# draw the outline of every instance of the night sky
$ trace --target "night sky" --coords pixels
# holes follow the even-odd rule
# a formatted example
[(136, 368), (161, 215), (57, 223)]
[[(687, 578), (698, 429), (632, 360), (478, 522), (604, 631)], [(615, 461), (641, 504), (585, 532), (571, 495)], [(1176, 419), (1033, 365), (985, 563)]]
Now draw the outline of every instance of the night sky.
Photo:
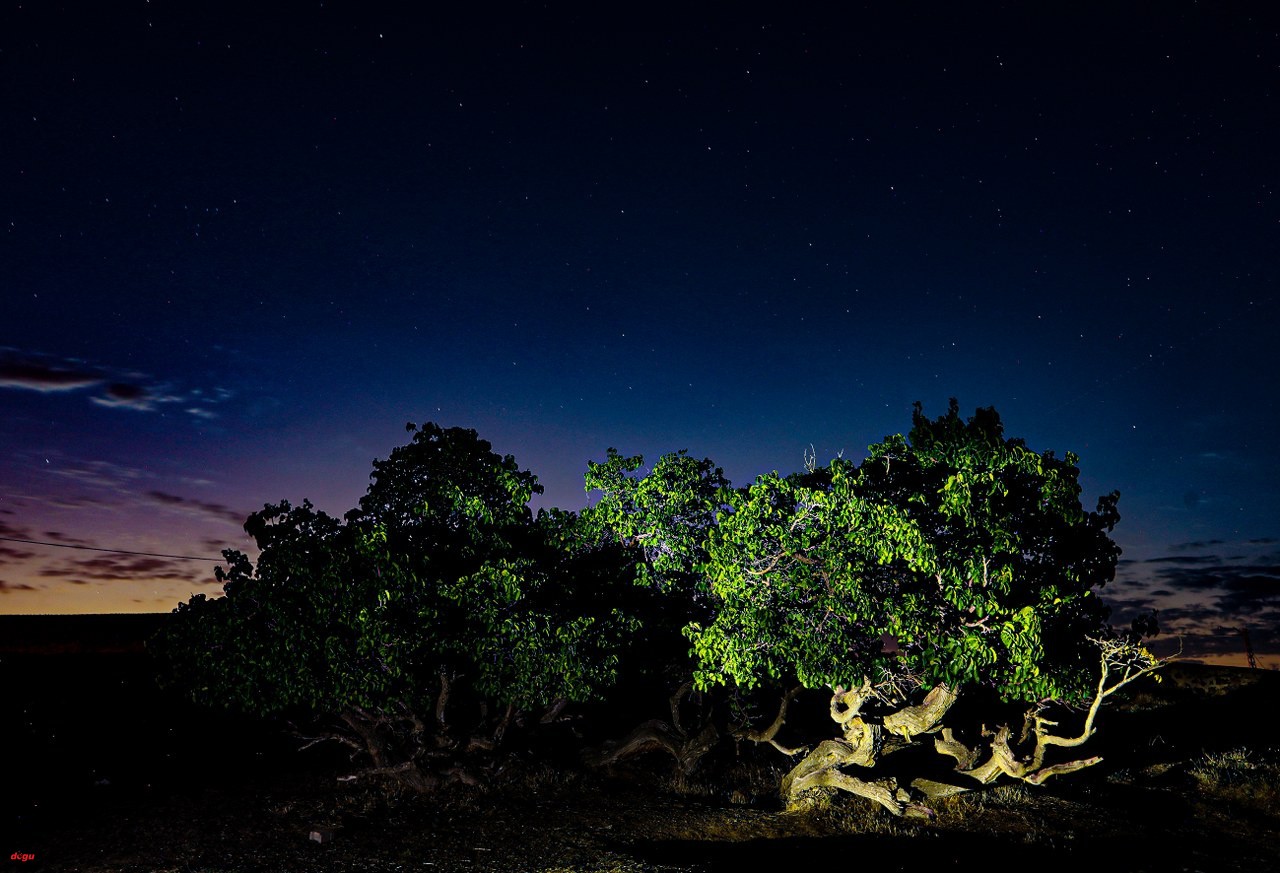
[(207, 558), (250, 544), (240, 527), (247, 513), (284, 497), (341, 515), (365, 491), (372, 462), (407, 440), (406, 420), (470, 427), (541, 477), (545, 505), (582, 508), (584, 467), (611, 446), (650, 458), (681, 447), (720, 463), (735, 483), (800, 468), (811, 444), (821, 462), (909, 428), (913, 400), (937, 416), (954, 395), (966, 412), (992, 404), (1030, 448), (1080, 454), (1086, 505), (1118, 488), (1124, 565), (1107, 595), (1122, 619), (1141, 606), (1159, 607), (1166, 639), (1182, 634), (1188, 655), (1242, 658), (1245, 625), (1265, 665), (1280, 665), (1280, 365), (1277, 292), (1280, 18), (1240, 4), (893, 5), (831, 19), (657, 13), (573, 18), (529, 6), (493, 7), (473, 18), (380, 11), (377, 3), (235, 4), (160, 2), (3, 4), (0, 37), (0, 537), (0, 613), (168, 611), (195, 592), (214, 593), (213, 562), (36, 545), (18, 540)]

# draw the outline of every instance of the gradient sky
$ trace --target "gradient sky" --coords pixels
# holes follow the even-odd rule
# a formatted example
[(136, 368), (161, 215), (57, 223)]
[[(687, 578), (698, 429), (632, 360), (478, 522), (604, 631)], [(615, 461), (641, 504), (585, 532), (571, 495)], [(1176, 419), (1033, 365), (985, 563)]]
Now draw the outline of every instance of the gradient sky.
[(1087, 501), (1119, 488), (1124, 565), (1108, 595), (1121, 617), (1149, 605), (1192, 655), (1240, 657), (1243, 625), (1265, 660), (1280, 665), (1280, 426), (1277, 282), (1280, 20), (1211, 3), (996, 8), (894, 4), (836, 19), (555, 17), (523, 5), (475, 19), (386, 11), (373, 2), (266, 5), (157, 2), (3, 5), (0, 39), (0, 537), (0, 613), (162, 611), (214, 586), (211, 562), (39, 546), (17, 540), (201, 557), (249, 544), (239, 525), (266, 502), (307, 498), (336, 515), (356, 505), (374, 460), (405, 441), (406, 420), (470, 427), (541, 477), (545, 504), (581, 508), (584, 466), (610, 446), (651, 457), (680, 447), (718, 461), (736, 483), (802, 466), (805, 449), (859, 458), (868, 444), (909, 427), (913, 400), (940, 415), (953, 395), (967, 412), (992, 404), (1032, 449), (1079, 453)]

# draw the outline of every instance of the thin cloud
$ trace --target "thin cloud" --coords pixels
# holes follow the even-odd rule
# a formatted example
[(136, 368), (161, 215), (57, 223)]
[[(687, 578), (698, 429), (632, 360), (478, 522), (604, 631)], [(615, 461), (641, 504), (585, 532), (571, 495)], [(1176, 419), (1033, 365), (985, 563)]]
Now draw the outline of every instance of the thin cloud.
[(89, 546), (91, 547), (95, 545), (92, 541), (62, 533), (61, 531), (51, 530), (43, 532), (43, 538), (60, 543), (70, 545)]
[(47, 364), (41, 361), (7, 358), (0, 361), (0, 388), (7, 388), (29, 390), (41, 393), (57, 393), (70, 392), (94, 386), (104, 381), (100, 375), (84, 370)]
[(59, 460), (57, 464), (50, 465), (49, 470), (55, 475), (76, 480), (82, 483), (114, 490), (126, 483), (149, 477), (153, 475), (142, 469), (100, 460), (78, 461), (65, 461)]
[(168, 405), (181, 404), (191, 417), (207, 420), (219, 417), (211, 408), (227, 401), (235, 394), (222, 386), (204, 390), (197, 388), (181, 390), (154, 380), (148, 375), (115, 367), (96, 365), (73, 359), (65, 359), (9, 348), (0, 348), (0, 389), (6, 388), (33, 391), (45, 394), (64, 394), (97, 389), (88, 399), (96, 406), (113, 409), (124, 409), (142, 412), (155, 412)]
[(1191, 551), (1202, 550), (1219, 546), (1225, 544), (1225, 541), (1220, 539), (1210, 539), (1212, 540), (1186, 542), (1172, 545), (1170, 549), (1174, 551)]
[(111, 504), (94, 498), (83, 496), (73, 496), (51, 495), (39, 501), (50, 507), (61, 509), (71, 509), (75, 510), (91, 508), (109, 511), (114, 508)]
[(33, 539), (35, 538), (29, 528), (22, 526), (12, 525), (3, 520), (0, 520), (0, 536), (21, 539)]
[(93, 403), (103, 407), (127, 409), (143, 412), (154, 412), (162, 405), (183, 402), (183, 397), (167, 393), (161, 393), (158, 388), (123, 382), (114, 382), (108, 385), (103, 395), (90, 398)]
[(24, 561), (34, 556), (33, 552), (13, 547), (6, 544), (0, 544), (0, 565), (11, 562)]
[(147, 497), (156, 503), (174, 510), (188, 513), (208, 516), (240, 525), (244, 522), (247, 514), (239, 512), (221, 504), (190, 499), (156, 490), (147, 492)]
[(35, 587), (24, 583), (10, 583), (0, 578), (0, 595), (6, 595), (13, 592), (30, 591), (38, 590)]
[(148, 579), (190, 581), (194, 574), (187, 562), (147, 556), (105, 554), (66, 561), (59, 565), (42, 569), (38, 572), (39, 577), (72, 580), (93, 580), (102, 582), (127, 581), (143, 578)]

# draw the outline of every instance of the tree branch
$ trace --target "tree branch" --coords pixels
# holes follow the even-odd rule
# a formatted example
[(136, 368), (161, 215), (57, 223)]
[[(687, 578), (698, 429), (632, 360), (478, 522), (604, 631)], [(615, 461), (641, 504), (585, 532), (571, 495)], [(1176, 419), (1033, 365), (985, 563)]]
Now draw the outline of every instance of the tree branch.
[(933, 687), (920, 704), (903, 708), (883, 718), (884, 730), (899, 735), (909, 741), (915, 736), (937, 731), (941, 720), (957, 700), (959, 691), (946, 686), (941, 685)]
[(794, 698), (803, 690), (803, 686), (797, 685), (788, 691), (782, 698), (777, 715), (771, 724), (763, 730), (757, 731), (750, 728), (745, 724), (735, 727), (733, 733), (736, 739), (745, 739), (755, 743), (768, 743), (787, 756), (793, 756), (807, 751), (807, 747), (788, 748), (777, 742), (776, 737), (785, 721), (789, 705)]

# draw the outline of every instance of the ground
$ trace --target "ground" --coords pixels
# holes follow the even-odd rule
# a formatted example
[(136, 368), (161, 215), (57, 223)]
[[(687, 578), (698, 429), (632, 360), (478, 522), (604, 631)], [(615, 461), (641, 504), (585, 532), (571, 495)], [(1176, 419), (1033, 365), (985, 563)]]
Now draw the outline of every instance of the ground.
[[(5, 745), (14, 750), (0, 861), (13, 870), (65, 870), (98, 873), (246, 873), (250, 871), (720, 871), (783, 870), (796, 865), (877, 870), (986, 870), (1007, 866), (1035, 870), (1280, 871), (1280, 751), (1273, 747), (1263, 712), (1280, 688), (1280, 673), (1191, 666), (1172, 666), (1164, 683), (1144, 688), (1107, 716), (1099, 741), (1107, 760), (1096, 768), (1041, 787), (1005, 785), (940, 801), (933, 821), (897, 819), (867, 802), (847, 797), (803, 813), (785, 813), (773, 792), (786, 761), (745, 760), (728, 777), (675, 776), (667, 758), (649, 756), (608, 772), (514, 760), (490, 788), (455, 787), (433, 796), (409, 796), (335, 778), (342, 771), (333, 757), (299, 755), (267, 730), (236, 744), (226, 738), (243, 724), (194, 712), (173, 723), (155, 718), (129, 732), (125, 720), (146, 701), (145, 681), (138, 672), (122, 674), (118, 662), (63, 661), (37, 681), (29, 660), (14, 688), (23, 718), (6, 722)], [(39, 689), (72, 687), (80, 694), (44, 701)], [(133, 743), (107, 742), (121, 730)], [(332, 836), (322, 843), (309, 839), (313, 830)]]

